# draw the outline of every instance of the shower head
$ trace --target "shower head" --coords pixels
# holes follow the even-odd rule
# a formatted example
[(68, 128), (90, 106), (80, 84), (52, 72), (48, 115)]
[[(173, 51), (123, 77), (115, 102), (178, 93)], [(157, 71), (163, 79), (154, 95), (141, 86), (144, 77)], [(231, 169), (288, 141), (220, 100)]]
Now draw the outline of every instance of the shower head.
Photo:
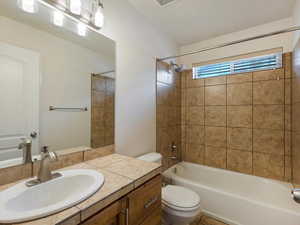
[(172, 61), (171, 61), (170, 65), (171, 63), (171, 68), (174, 68), (174, 71), (178, 73), (182, 72), (182, 71), (184, 67), (183, 65), (179, 65), (175, 63)]

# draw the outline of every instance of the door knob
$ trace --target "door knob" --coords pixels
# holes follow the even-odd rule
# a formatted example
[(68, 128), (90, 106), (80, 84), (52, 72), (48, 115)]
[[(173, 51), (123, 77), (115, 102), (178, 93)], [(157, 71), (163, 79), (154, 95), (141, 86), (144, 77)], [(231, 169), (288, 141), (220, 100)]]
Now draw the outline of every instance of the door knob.
[(30, 136), (32, 137), (30, 138), (36, 138), (37, 136), (37, 132), (31, 132)]

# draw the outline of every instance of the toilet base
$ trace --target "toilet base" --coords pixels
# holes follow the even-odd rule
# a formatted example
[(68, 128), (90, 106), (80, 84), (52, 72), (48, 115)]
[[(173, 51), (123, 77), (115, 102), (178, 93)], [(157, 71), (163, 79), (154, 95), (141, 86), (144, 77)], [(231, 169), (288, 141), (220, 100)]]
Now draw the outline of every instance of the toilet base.
[(193, 211), (187, 212), (178, 211), (168, 208), (170, 207), (164, 206), (163, 205), (162, 216), (162, 220), (164, 225), (188, 225), (195, 220), (196, 217), (200, 214), (201, 210), (199, 209)]

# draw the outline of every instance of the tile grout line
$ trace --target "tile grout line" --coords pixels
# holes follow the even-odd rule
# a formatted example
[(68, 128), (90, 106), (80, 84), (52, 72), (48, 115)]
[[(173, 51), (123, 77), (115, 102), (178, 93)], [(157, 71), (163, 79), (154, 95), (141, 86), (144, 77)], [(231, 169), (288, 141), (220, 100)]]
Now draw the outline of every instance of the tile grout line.
[(226, 132), (225, 130), (226, 139), (225, 137), (226, 143), (226, 169), (228, 169), (228, 139), (227, 141), (228, 137), (228, 126), (227, 115), (228, 111), (227, 113), (228, 101), (227, 102), (228, 94), (228, 90), (227, 92), (228, 84), (228, 76), (226, 76), (226, 87), (225, 85), (226, 91), (226, 100), (225, 98), (226, 103), (225, 110), (226, 110), (225, 114), (226, 124)]
[(204, 95), (203, 93), (204, 103), (203, 107), (204, 109), (204, 122), (203, 120), (204, 128), (204, 149), (203, 164), (206, 165), (206, 150), (207, 152), (206, 145), (206, 102), (205, 95), (206, 97), (205, 91), (206, 93), (206, 89), (205, 78), (204, 80)]
[(283, 57), (284, 62), (283, 66), (284, 71), (283, 88), (283, 104), (284, 108), (283, 117), (283, 142), (284, 146), (283, 166), (284, 166), (283, 171), (283, 180), (287, 179), (286, 178), (286, 165), (285, 161), (286, 149), (285, 143), (286, 139), (285, 140), (286, 136), (285, 134), (286, 130), (286, 99), (286, 84), (285, 80), (286, 76), (286, 54), (284, 54)]
[(254, 175), (254, 130), (253, 126), (254, 122), (254, 114), (253, 116), (254, 112), (254, 89), (253, 78), (254, 74), (252, 71), (251, 76), (251, 85), (252, 91), (251, 95), (252, 103), (252, 125), (251, 129), (252, 133), (252, 147), (251, 145), (252, 153), (252, 163), (251, 167), (252, 171), (251, 174)]

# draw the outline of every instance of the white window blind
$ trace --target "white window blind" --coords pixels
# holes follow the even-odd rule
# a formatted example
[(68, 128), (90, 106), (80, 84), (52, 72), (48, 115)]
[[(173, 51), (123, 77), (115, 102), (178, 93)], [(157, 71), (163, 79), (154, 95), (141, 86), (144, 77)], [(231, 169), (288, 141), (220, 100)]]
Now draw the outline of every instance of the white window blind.
[(242, 59), (219, 63), (206, 65), (196, 66), (193, 67), (193, 78), (196, 79), (211, 77), (218, 76), (250, 72), (262, 70), (276, 69), (282, 67), (282, 53), (274, 53), (271, 54)]

